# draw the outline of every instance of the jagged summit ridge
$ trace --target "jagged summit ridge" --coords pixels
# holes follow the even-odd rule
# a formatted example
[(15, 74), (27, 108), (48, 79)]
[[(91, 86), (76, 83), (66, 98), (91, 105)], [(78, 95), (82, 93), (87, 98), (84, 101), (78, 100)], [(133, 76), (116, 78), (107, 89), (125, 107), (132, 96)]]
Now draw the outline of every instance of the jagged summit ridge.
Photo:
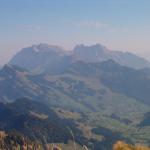
[(111, 50), (100, 44), (90, 45), (92, 46), (87, 46), (83, 44), (77, 45), (73, 50), (67, 51), (59, 46), (50, 45), (46, 44), (40, 44), (36, 45), (32, 45), (31, 47), (24, 48), (11, 59), (9, 63), (15, 65), (31, 70), (38, 70), (42, 71), (39, 69), (46, 70), (43, 68), (51, 66), (53, 70), (57, 64), (57, 66), (58, 66), (62, 64), (66, 64), (63, 66), (68, 66), (70, 62), (83, 61), (83, 62), (94, 63), (105, 61), (109, 60), (110, 59), (124, 66), (126, 66), (138, 69), (150, 67), (150, 62), (149, 62), (143, 58), (140, 57), (128, 52), (115, 51)]
[(51, 52), (49, 51), (61, 52), (65, 51), (62, 47), (55, 45), (50, 45), (43, 43), (41, 43), (37, 45), (32, 45), (31, 48), (32, 48), (34, 52)]

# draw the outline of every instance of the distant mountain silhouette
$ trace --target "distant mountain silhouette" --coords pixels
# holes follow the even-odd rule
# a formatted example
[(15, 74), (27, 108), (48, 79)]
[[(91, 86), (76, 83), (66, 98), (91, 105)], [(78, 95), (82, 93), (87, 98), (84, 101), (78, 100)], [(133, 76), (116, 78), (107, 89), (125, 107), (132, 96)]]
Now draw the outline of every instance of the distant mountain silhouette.
[(38, 45), (34, 45), (30, 47), (24, 48), (11, 59), (9, 63), (13, 65), (17, 65), (30, 70), (37, 72), (44, 72), (47, 67), (49, 67), (52, 71), (50, 72), (54, 72), (54, 71), (59, 73), (64, 69), (72, 62), (77, 61), (90, 62), (94, 63), (95, 62), (100, 62), (105, 61), (110, 59), (122, 65), (139, 69), (139, 68), (143, 68), (150, 67), (150, 63), (146, 60), (145, 59), (135, 55), (131, 53), (118, 51), (112, 51), (103, 46), (99, 44), (93, 45), (92, 46), (78, 45), (71, 51), (66, 51), (62, 48), (57, 46), (50, 46), (46, 44), (40, 44)]
[(97, 45), (87, 46), (83, 45), (79, 45), (74, 48), (73, 55), (77, 60), (88, 62), (98, 62), (105, 61), (110, 59), (113, 60), (118, 63), (122, 65), (135, 68), (139, 68), (150, 67), (150, 63), (146, 60), (145, 59), (128, 52), (115, 51), (111, 50), (110, 50), (104, 46), (100, 44), (95, 44)]

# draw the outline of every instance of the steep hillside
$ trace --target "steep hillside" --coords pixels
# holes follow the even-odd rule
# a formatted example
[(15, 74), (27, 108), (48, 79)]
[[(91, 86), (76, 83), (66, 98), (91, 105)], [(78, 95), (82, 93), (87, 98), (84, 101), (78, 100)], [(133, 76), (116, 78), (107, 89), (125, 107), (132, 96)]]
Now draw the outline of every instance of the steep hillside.
[(29, 73), (30, 75), (30, 73), (26, 71), (26, 70), (16, 66), (5, 65), (0, 71), (0, 96), (0, 101), (5, 103), (6, 102), (10, 102), (18, 98), (27, 96), (29, 97), (33, 97), (39, 94), (36, 93), (36, 85), (31, 82), (26, 78)]
[(73, 57), (78, 60), (88, 62), (100, 62), (105, 61), (110, 59), (122, 65), (135, 68), (141, 68), (150, 67), (150, 63), (143, 58), (142, 58), (131, 53), (127, 52), (116, 51), (110, 50), (104, 46), (100, 44), (95, 44), (97, 45), (87, 46), (83, 45), (79, 45), (75, 47), (73, 53)]
[[(72, 140), (72, 142), (74, 142), (81, 147), (86, 144), (89, 149), (93, 148), (94, 146), (94, 150), (105, 149), (110, 149), (114, 143), (118, 140), (123, 140), (127, 142), (128, 140), (121, 135), (121, 133), (114, 133), (104, 128), (100, 130), (102, 130), (101, 135), (105, 137), (106, 138), (97, 140), (99, 136), (95, 136), (98, 133), (94, 134), (94, 128), (93, 131), (93, 137), (89, 136), (85, 136), (84, 132), (83, 134), (83, 129), (80, 128), (79, 123), (81, 124), (81, 119), (82, 121), (83, 114), (80, 114), (80, 121), (72, 119), (62, 117), (57, 111), (57, 113), (52, 109), (38, 102), (33, 101), (26, 98), (16, 100), (14, 103), (4, 104), (6, 105), (2, 104), (0, 106), (0, 129), (1, 131), (5, 131), (10, 134), (13, 130), (13, 133), (9, 135), (10, 136), (5, 135), (7, 141), (11, 141), (16, 140), (13, 142), (15, 142), (13, 146), (17, 145), (22, 147), (24, 145), (25, 147), (25, 142), (27, 142), (29, 146), (30, 145), (38, 146), (42, 144), (41, 146), (45, 145), (51, 145), (55, 143), (60, 145), (64, 147), (66, 144), (66, 147), (70, 145)], [(108, 138), (106, 133), (105, 135), (105, 130), (110, 133)], [(9, 147), (11, 143), (7, 143)], [(61, 109), (61, 113), (63, 112)], [(0, 131), (0, 135), (2, 135)]]
[[(106, 135), (102, 133), (95, 135), (92, 129), (97, 127), (101, 128), (105, 128), (113, 137), (113, 133), (120, 133), (116, 135), (120, 135), (124, 139), (129, 139), (135, 143), (143, 143), (147, 144), (150, 139), (149, 126), (144, 126), (138, 130), (139, 125), (143, 119), (145, 114), (150, 111), (150, 107), (148, 102), (148, 97), (144, 97), (145, 99), (138, 97), (134, 97), (134, 91), (140, 92), (138, 93), (142, 95), (142, 93), (138, 83), (147, 82), (148, 84), (150, 80), (145, 72), (136, 70), (126, 67), (121, 66), (112, 61), (108, 61), (100, 63), (86, 63), (80, 62), (76, 63), (72, 63), (70, 67), (61, 74), (52, 75), (48, 73), (40, 74), (34, 74), (16, 66), (12, 66), (6, 65), (0, 72), (0, 86), (2, 90), (0, 100), (4, 103), (8, 102), (13, 101), (17, 98), (25, 97), (29, 97), (36, 101), (43, 103), (50, 107), (55, 109), (55, 112), (59, 114), (62, 118), (71, 118), (78, 124), (78, 128), (83, 131), (83, 134), (87, 137), (97, 139), (103, 139)], [(133, 94), (131, 88), (128, 95), (124, 89), (126, 84), (124, 84), (125, 80), (128, 84), (131, 77), (134, 89)], [(143, 86), (142, 88), (149, 94), (147, 87)], [(112, 82), (112, 88), (108, 83), (107, 85), (105, 81)], [(114, 88), (116, 84), (120, 86), (119, 90)], [(136, 82), (138, 78), (141, 82)], [(124, 78), (125, 74), (128, 78)], [(106, 144), (105, 142), (100, 144)], [(96, 145), (97, 141), (94, 142)], [(33, 119), (29, 117), (31, 120)], [(118, 138), (115, 140), (119, 140)]]
[(60, 72), (65, 66), (66, 68), (69, 63), (69, 60), (67, 52), (62, 49), (61, 47), (55, 46), (50, 46), (46, 44), (41, 44), (37, 45), (34, 45), (30, 47), (24, 48), (18, 53), (14, 56), (10, 62), (10, 64), (17, 65), (23, 68), (25, 68), (29, 70), (31, 70), (35, 72), (42, 72), (48, 69), (46, 68), (49, 67), (52, 74), (54, 72)]
[(23, 134), (31, 139), (37, 140), (37, 139), (43, 143), (45, 139), (48, 143), (66, 143), (70, 140), (72, 140), (72, 136), (70, 132), (71, 131), (73, 132), (75, 137), (78, 137), (76, 141), (77, 142), (84, 140), (84, 136), (83, 138), (82, 133), (79, 129), (77, 129), (77, 124), (70, 119), (65, 119), (58, 116), (56, 112), (45, 105), (42, 104), (34, 101), (32, 101), (26, 98), (22, 98), (17, 100), (13, 103), (3, 105), (2, 103), (0, 106), (0, 130), (2, 130), (10, 132), (14, 130)]

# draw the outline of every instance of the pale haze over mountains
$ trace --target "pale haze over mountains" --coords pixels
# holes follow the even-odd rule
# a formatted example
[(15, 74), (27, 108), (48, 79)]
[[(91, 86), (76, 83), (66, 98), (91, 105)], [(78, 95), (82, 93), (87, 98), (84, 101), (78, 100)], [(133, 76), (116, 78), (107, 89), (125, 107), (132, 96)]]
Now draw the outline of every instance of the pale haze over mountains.
[[(87, 46), (83, 44), (75, 46), (74, 50), (67, 51), (62, 48), (58, 46), (51, 46), (47, 44), (41, 44), (37, 45), (34, 45), (30, 47), (24, 48), (19, 52), (11, 59), (9, 63), (15, 65), (17, 65), (30, 70), (36, 70), (44, 67), (48, 67), (57, 68), (57, 66), (59, 71), (60, 70), (66, 65), (70, 63), (67, 61), (83, 61), (89, 63), (93, 63), (105, 61), (110, 59), (115, 61), (115, 62), (125, 66), (132, 67), (137, 69), (150, 67), (150, 63), (146, 60), (144, 58), (140, 57), (128, 52), (114, 51), (110, 50), (104, 46), (100, 44), (90, 45), (92, 46)], [(58, 64), (62, 65), (58, 67)], [(42, 64), (43, 66), (40, 65)]]
[[(136, 65), (139, 67), (147, 67), (150, 60), (140, 56), (139, 56), (131, 52), (131, 53), (127, 51), (126, 52), (119, 50), (111, 50), (104, 46), (100, 44), (88, 45), (81, 44), (77, 45), (72, 49), (66, 49), (60, 46), (54, 45), (45, 44), (41, 43), (42, 44), (32, 45), (32, 48), (35, 52), (37, 48), (37, 51), (42, 49), (42, 52), (43, 50), (48, 48), (54, 50), (54, 49), (58, 49), (64, 52), (65, 53), (73, 53), (74, 56), (79, 58), (76, 59), (88, 59), (89, 63), (90, 61), (92, 62), (103, 61), (99, 59), (103, 58), (105, 60), (114, 58), (117, 62), (127, 65), (127, 66), (136, 67), (132, 64), (130, 64), (130, 61), (136, 61)], [(13, 50), (7, 53), (4, 53), (4, 55), (0, 55), (1, 59), (0, 60), (0, 66), (2, 66), (10, 61), (10, 60), (13, 56), (17, 54), (21, 51), (23, 52), (24, 49), (27, 49), (27, 48), (23, 48), (23, 49), (14, 51)], [(128, 59), (129, 63), (128, 65), (127, 59)], [(87, 58), (83, 58), (82, 56), (86, 57)], [(31, 47), (27, 47), (30, 49), (31, 49)], [(121, 60), (122, 58), (123, 56), (123, 60)], [(130, 59), (135, 59), (133, 60)], [(125, 62), (122, 61), (127, 61)], [(125, 59), (127, 60), (124, 60)]]
[(0, 18), (2, 19), (1, 23), (0, 34), (0, 64), (4, 64), (17, 52), (22, 48), (34, 44), (43, 43), (63, 45), (67, 49), (73, 49), (74, 46), (81, 43), (88, 45), (92, 45), (95, 43), (101, 43), (110, 49), (122, 51), (128, 51), (137, 54), (150, 60), (150, 51), (149, 38), (150, 32), (149, 28), (150, 24), (150, 19), (148, 15), (150, 12), (149, 5), (150, 7), (150, 1), (146, 0), (131, 1), (131, 0), (122, 1), (116, 0), (109, 1), (101, 0), (93, 0), (95, 1), (87, 0), (75, 0), (66, 1), (38, 0), (29, 1), (23, 0), (24, 1), (14, 0), (13, 2), (1, 1), (0, 4)]

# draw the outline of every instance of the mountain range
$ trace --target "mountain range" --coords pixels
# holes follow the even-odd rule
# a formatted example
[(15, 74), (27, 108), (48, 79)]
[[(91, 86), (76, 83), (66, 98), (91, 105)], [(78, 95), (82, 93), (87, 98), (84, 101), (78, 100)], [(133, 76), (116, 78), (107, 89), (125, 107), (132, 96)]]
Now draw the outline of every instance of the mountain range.
[(143, 58), (140, 57), (128, 52), (114, 51), (109, 49), (105, 47), (100, 44), (98, 44), (90, 46), (81, 45), (77, 45), (73, 50), (67, 51), (62, 48), (58, 46), (50, 46), (46, 44), (41, 44), (37, 45), (34, 45), (30, 47), (24, 48), (18, 53), (10, 60), (9, 64), (16, 65), (17, 65), (26, 69), (33, 70), (37, 72), (43, 72), (48, 69), (46, 67), (50, 68), (51, 72), (61, 72), (64, 68), (68, 67), (69, 63), (72, 62), (81, 61), (89, 63), (95, 63), (109, 60), (110, 59), (124, 66), (132, 67), (138, 69), (150, 67), (150, 62), (149, 62)]
[[(47, 126), (53, 124), (52, 128), (55, 132), (56, 138), (53, 142), (64, 142), (72, 140), (65, 126), (68, 126), (75, 134), (76, 141), (80, 145), (86, 144), (90, 149), (94, 145), (94, 150), (99, 150), (100, 148), (103, 150), (109, 150), (117, 140), (123, 140), (129, 143), (137, 143), (150, 144), (150, 127), (149, 123), (150, 103), (149, 96), (150, 98), (150, 73), (149, 69), (150, 63), (146, 60), (133, 54), (125, 52), (112, 51), (101, 45), (97, 44), (92, 46), (78, 45), (71, 51), (66, 51), (62, 48), (57, 46), (50, 46), (46, 44), (39, 44), (23, 49), (12, 58), (9, 63), (4, 66), (0, 71), (0, 99), (1, 105), (0, 112), (2, 115), (0, 122), (0, 129), (10, 131), (12, 128), (30, 137), (31, 137), (31, 128), (35, 126), (47, 139), (47, 141), (52, 142), (52, 132), (45, 130), (42, 132), (43, 127), (49, 129)], [(40, 116), (52, 116), (52, 118), (41, 120)], [(17, 125), (21, 119), (24, 124)], [(60, 130), (60, 135), (56, 132)], [(35, 121), (31, 122), (33, 118)], [(27, 126), (23, 127), (25, 123)]]

